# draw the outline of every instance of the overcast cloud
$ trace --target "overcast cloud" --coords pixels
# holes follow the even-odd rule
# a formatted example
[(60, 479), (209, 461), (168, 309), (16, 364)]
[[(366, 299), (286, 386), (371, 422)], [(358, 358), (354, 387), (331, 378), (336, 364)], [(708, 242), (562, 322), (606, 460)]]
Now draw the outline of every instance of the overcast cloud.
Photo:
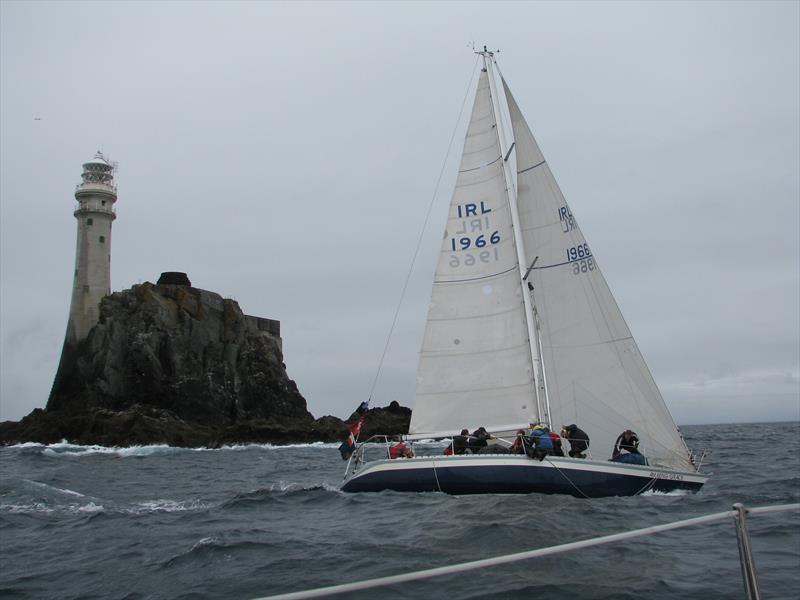
[[(678, 423), (800, 419), (800, 2), (598, 3), (372, 3), (2, 2), (0, 6), (0, 419), (17, 419), (46, 403), (65, 332), (71, 290), (76, 229), (73, 194), (84, 162), (100, 148), (119, 163), (117, 217), (113, 227), (112, 288), (119, 291), (169, 270), (186, 271), (194, 285), (237, 299), (245, 313), (281, 320), (286, 366), (315, 415), (346, 415), (368, 395), (414, 249), (475, 60), (467, 42), (501, 48), (500, 65), (578, 220)], [(416, 365), (434, 265), (463, 137), (462, 122), (374, 397), (375, 404), (413, 402)]]

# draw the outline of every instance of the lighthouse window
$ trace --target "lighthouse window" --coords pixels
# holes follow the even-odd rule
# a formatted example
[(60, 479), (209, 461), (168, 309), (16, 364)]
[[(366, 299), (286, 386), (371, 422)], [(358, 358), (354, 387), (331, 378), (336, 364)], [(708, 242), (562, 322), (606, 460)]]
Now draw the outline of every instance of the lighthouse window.
[(102, 202), (101, 200), (101, 205), (104, 206), (105, 206), (106, 202), (104, 199)]
[(87, 218), (87, 225), (93, 225), (93, 218)]
[(99, 242), (101, 243), (105, 243), (105, 236), (100, 236), (99, 238)]

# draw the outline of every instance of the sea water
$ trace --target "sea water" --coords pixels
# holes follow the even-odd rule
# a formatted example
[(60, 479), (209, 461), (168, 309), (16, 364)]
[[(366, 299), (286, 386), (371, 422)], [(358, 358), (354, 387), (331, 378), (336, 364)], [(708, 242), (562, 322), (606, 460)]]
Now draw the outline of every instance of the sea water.
[[(237, 446), (214, 450), (151, 446), (134, 448), (25, 444), (0, 449), (0, 596), (7, 598), (101, 599), (176, 598), (253, 598), (442, 566), (600, 536), (730, 509), (735, 501), (751, 507), (796, 502), (800, 499), (800, 423), (687, 426), (682, 430), (690, 446), (709, 451), (702, 469), (714, 474), (699, 494), (647, 494), (639, 497), (591, 499), (543, 495), (448, 496), (440, 493), (406, 493), (342, 494), (338, 489), (344, 468), (335, 444)], [(606, 599), (683, 598), (726, 599), (744, 596), (733, 519), (489, 569), (352, 594), (348, 598), (557, 598)], [(796, 511), (750, 517), (748, 522), (762, 593), (765, 598), (800, 598), (800, 515)]]

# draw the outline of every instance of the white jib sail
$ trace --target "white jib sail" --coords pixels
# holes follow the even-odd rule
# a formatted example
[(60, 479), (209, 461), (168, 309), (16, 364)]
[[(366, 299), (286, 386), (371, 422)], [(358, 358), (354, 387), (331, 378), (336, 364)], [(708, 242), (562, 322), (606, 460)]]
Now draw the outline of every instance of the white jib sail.
[(482, 425), (490, 431), (511, 431), (537, 418), (534, 382), (519, 271), (499, 142), (487, 73), (482, 70), (437, 266), (417, 375), (416, 397), (409, 433), (456, 433), (463, 428), (474, 429)]
[(616, 437), (627, 428), (639, 434), (642, 449), (652, 461), (684, 470), (693, 470), (685, 444), (675, 424), (587, 243), (505, 81), (502, 81), (509, 107), (517, 155), (517, 199), (523, 243), (529, 259), (539, 258), (529, 278), (534, 287), (533, 298), (540, 322), (543, 357), (553, 428), (574, 423), (589, 433), (591, 453), (596, 460), (610, 457)]

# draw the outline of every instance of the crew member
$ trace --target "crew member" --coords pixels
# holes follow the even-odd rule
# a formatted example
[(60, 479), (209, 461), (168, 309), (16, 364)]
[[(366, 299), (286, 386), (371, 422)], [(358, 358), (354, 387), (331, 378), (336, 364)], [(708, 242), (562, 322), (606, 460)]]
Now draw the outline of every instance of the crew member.
[(645, 457), (638, 451), (639, 439), (635, 432), (628, 429), (619, 435), (615, 443), (612, 455), (611, 461), (647, 465)]
[(516, 432), (516, 437), (510, 449), (510, 454), (525, 454), (525, 447), (524, 440), (525, 434), (524, 430), (521, 429)]
[(564, 456), (562, 445), (562, 440), (560, 436), (556, 433), (554, 431), (550, 431), (548, 434), (550, 438), (553, 445), (553, 449), (552, 454), (555, 456)]
[(413, 457), (413, 453), (411, 449), (401, 440), (400, 436), (394, 436), (394, 443), (389, 448), (389, 459), (404, 458), (409, 458)]
[(484, 427), (480, 427), (474, 431), (469, 439), (468, 446), (469, 450), (474, 454), (480, 453), (482, 449), (488, 446), (488, 441), (491, 437)]
[(465, 428), (461, 430), (460, 435), (453, 437), (452, 446), (452, 454), (458, 455), (465, 454), (468, 449), (469, 445), (469, 430)]
[(589, 436), (574, 424), (562, 427), (562, 437), (567, 440), (570, 444), (569, 456), (575, 458), (585, 459), (586, 457), (584, 453), (589, 447)]
[(545, 456), (552, 454), (553, 448), (553, 443), (545, 426), (538, 424), (533, 427), (529, 436), (529, 442), (531, 447), (529, 455), (541, 461), (543, 460)]

